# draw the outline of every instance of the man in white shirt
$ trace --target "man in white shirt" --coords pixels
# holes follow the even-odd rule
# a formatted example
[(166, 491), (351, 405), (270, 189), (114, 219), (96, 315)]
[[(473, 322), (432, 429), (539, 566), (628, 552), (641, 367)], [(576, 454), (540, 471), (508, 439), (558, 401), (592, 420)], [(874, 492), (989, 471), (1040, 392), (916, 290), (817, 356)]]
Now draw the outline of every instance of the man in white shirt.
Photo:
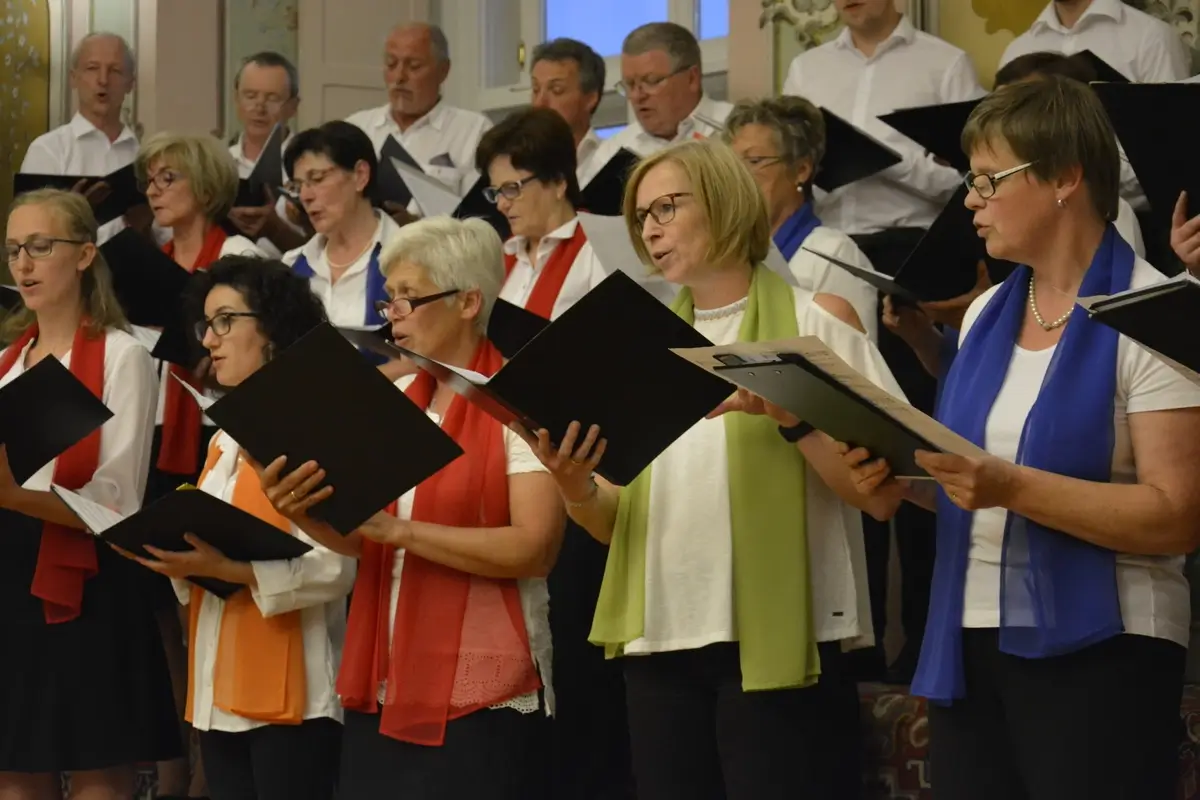
[(644, 157), (675, 143), (692, 138), (705, 138), (719, 133), (732, 107), (729, 103), (711, 100), (703, 93), (701, 51), (695, 36), (683, 26), (668, 22), (655, 22), (640, 26), (626, 36), (622, 46), (621, 65), (622, 81), (616, 86), (633, 108), (635, 119), (623, 130), (603, 142), (592, 157), (586, 179), (590, 179), (622, 147)]
[[(20, 169), (22, 173), (49, 175), (87, 176), (106, 176), (133, 163), (139, 147), (136, 133), (122, 122), (121, 115), (124, 100), (133, 87), (136, 75), (136, 59), (128, 43), (116, 34), (98, 32), (87, 35), (78, 45), (72, 55), (69, 79), (77, 98), (78, 110), (71, 121), (36, 138), (29, 146)], [(102, 243), (128, 225), (144, 232), (149, 232), (152, 219), (148, 204), (132, 208), (126, 215), (100, 227), (99, 238)], [(79, 186), (95, 207), (107, 194), (108, 188), (100, 181), (85, 187)]]
[(389, 35), (385, 45), (384, 73), (389, 99), (388, 104), (354, 113), (346, 120), (365, 131), (380, 152), (389, 135), (394, 136), (426, 173), (462, 193), (468, 191), (479, 177), (473, 166), (475, 150), (483, 134), (492, 124), (485, 115), (448, 105), (441, 97), (441, 87), (448, 76), (451, 66), (448, 42), (440, 27), (426, 23), (398, 25)]
[(591, 119), (599, 105), (604, 89), (606, 70), (604, 59), (583, 42), (567, 38), (559, 38), (538, 45), (534, 50), (531, 68), (531, 104), (535, 107), (549, 108), (559, 113), (571, 127), (577, 147), (577, 174), (582, 188), (584, 176), (590, 176), (589, 162), (602, 142), (591, 125)]
[[(242, 63), (235, 78), (236, 111), (242, 131), (229, 149), (238, 167), (239, 177), (244, 179), (250, 176), (275, 125), (287, 126), (297, 113), (299, 101), (297, 70), (290, 60), (277, 52), (265, 51), (247, 57)], [(308, 235), (284, 220), (286, 198), (276, 198), (274, 187), (266, 187), (268, 202), (260, 207), (238, 207), (231, 210), (228, 220), (244, 235), (252, 240), (271, 257), (278, 258), (280, 254), (300, 246), (307, 240)], [(283, 146), (290, 142), (293, 133), (288, 130)], [(287, 174), (280, 174), (280, 186), (287, 181)]]
[(1135, 82), (1169, 82), (1183, 80), (1190, 75), (1190, 57), (1180, 35), (1167, 23), (1118, 0), (1052, 0), (1027, 31), (1012, 41), (1003, 53), (1000, 62), (1001, 67), (1020, 55), (1042, 51), (1062, 52), (1068, 56), (1087, 49)]
[[(984, 93), (968, 55), (960, 49), (919, 30), (895, 8), (893, 0), (835, 0), (844, 28), (836, 39), (799, 55), (791, 64), (784, 85), (784, 94), (802, 96), (842, 117), (899, 152), (902, 162), (876, 175), (816, 198), (818, 215), (826, 226), (849, 233), (876, 269), (894, 275), (963, 180), (951, 167), (937, 163), (924, 149), (877, 118), (899, 108), (943, 104), (980, 98)], [(933, 557), (934, 515), (906, 504), (894, 521), (903, 576), (902, 619), (907, 641), (894, 677), (902, 680), (914, 669), (928, 605)], [(878, 326), (879, 347), (910, 401), (925, 412), (932, 411), (937, 383), (924, 371), (913, 352), (883, 325)], [(886, 585), (889, 535), (886, 526), (864, 517), (870, 574), (872, 615), (881, 642), (886, 628)], [(861, 677), (880, 678), (878, 663), (864, 666)]]

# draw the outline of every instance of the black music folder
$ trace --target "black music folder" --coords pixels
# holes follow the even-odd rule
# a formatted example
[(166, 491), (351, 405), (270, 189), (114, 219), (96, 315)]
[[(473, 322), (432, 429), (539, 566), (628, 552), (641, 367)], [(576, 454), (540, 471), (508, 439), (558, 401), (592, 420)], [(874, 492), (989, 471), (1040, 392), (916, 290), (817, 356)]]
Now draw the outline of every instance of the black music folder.
[(929, 477), (915, 462), (914, 451), (953, 452), (964, 455), (980, 455), (982, 450), (900, 399), (892, 396), (847, 365), (815, 336), (775, 342), (753, 343), (674, 351), (686, 362), (748, 390), (787, 410), (837, 441), (867, 448), (873, 458), (885, 458), (895, 476), (912, 478)]
[(935, 157), (944, 161), (957, 171), (964, 173), (970, 170), (969, 161), (961, 146), (961, 134), (971, 114), (980, 101), (976, 99), (945, 104), (905, 108), (880, 116), (879, 119), (914, 141)]
[(23, 304), (23, 300), (20, 294), (19, 289), (14, 286), (8, 285), (0, 285), (0, 308), (7, 312), (12, 312), (21, 308)]
[(1176, 278), (1146, 287), (1131, 290), (1107, 297), (1079, 298), (1079, 302), (1095, 320), (1111, 327), (1147, 348), (1177, 369), (1181, 366), (1190, 371), (1190, 379), (1200, 382), (1200, 352), (1194, 333), (1194, 321), (1200, 317), (1200, 281), (1185, 273)]
[(802, 246), (802, 249), (817, 256), (842, 269), (859, 279), (869, 284), (882, 294), (890, 296), (896, 300), (912, 304), (919, 303), (922, 299), (900, 283), (896, 278), (872, 269), (865, 269), (818, 250)]
[(670, 348), (710, 346), (704, 337), (623, 272), (613, 273), (521, 348), (490, 380), (454, 370), (399, 347), (347, 331), (342, 333), (359, 345), (390, 353), (390, 357), (407, 356), (504, 424), (518, 423), (529, 429), (547, 428), (553, 442), (560, 442), (570, 422), (599, 426), (609, 445), (597, 472), (616, 485), (627, 485), (674, 441), (731, 394), (725, 381), (696, 370), (672, 354)]
[(278, 187), (283, 175), (283, 143), (286, 131), (282, 124), (275, 124), (249, 176), (239, 180), (238, 192), (233, 207), (237, 208), (248, 207), (260, 207), (268, 203), (267, 188), (274, 189)]
[(94, 210), (97, 222), (102, 225), (120, 217), (133, 207), (147, 202), (144, 194), (139, 189), (133, 163), (105, 176), (79, 175), (50, 175), (27, 173), (16, 173), (13, 177), (13, 196), (43, 188), (53, 188), (70, 191), (80, 180), (86, 180), (89, 187), (102, 180), (108, 187), (108, 194), (97, 206)]
[(893, 149), (852, 124), (822, 107), (826, 130), (827, 150), (814, 178), (815, 185), (827, 192), (871, 176), (901, 162), (901, 156)]
[(614, 216), (621, 216), (626, 181), (639, 159), (637, 155), (626, 148), (620, 148), (588, 182), (586, 186), (582, 187), (582, 201), (580, 209), (597, 215)]
[(113, 416), (112, 412), (56, 358), (46, 357), (0, 390), (0, 442), (6, 446), (10, 468), (17, 483), (22, 484), (44, 466), (90, 434)]
[(1095, 76), (1095, 81), (1107, 83), (1130, 83), (1130, 78), (1111, 65), (1089, 49), (1072, 54), (1070, 58), (1084, 63), (1092, 72)]
[[(169, 493), (132, 515), (125, 517), (80, 495), (53, 485), (52, 490), (94, 535), (127, 551), (154, 560), (154, 555), (145, 549), (146, 545), (170, 552), (186, 552), (193, 547), (182, 538), (189, 532), (235, 561), (244, 562), (289, 560), (300, 557), (313, 549), (310, 544), (210, 494), (190, 487)], [(229, 598), (244, 586), (210, 578), (193, 578), (187, 579), (223, 599)]]
[(484, 195), (483, 190), (489, 186), (487, 175), (481, 175), (463, 197), (452, 216), (459, 219), (481, 218), (488, 222), (498, 233), (502, 241), (507, 240), (511, 235), (511, 230), (507, 218), (499, 210), (497, 205), (488, 201)]
[[(317, 462), (327, 473), (326, 483), (335, 487), (335, 493), (309, 511), (345, 535), (463, 453), (457, 444), (360, 354), (335, 328), (323, 322), (209, 407), (206, 414), (264, 466), (286, 454), (289, 471), (311, 460)], [(379, 342), (385, 341), (369, 330), (363, 336)]]
[(413, 198), (411, 192), (392, 162), (393, 158), (417, 170), (423, 171), (419, 164), (397, 140), (393, 135), (388, 135), (381, 149), (376, 185), (377, 198), (380, 204), (387, 202), (393, 202), (406, 208)]
[(549, 321), (520, 306), (498, 298), (493, 306), (488, 324), (488, 337), (506, 359), (512, 359), (520, 349), (549, 325)]

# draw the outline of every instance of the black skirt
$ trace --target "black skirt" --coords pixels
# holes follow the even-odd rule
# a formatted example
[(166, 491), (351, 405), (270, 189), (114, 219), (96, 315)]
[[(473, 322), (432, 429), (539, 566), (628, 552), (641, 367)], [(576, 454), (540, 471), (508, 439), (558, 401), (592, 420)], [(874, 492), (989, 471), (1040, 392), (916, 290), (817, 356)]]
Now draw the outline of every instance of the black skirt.
[(81, 615), (70, 623), (46, 624), (41, 601), (29, 593), (40, 544), (42, 521), (0, 509), (0, 698), (0, 772), (40, 773), (91, 770), (178, 758), (182, 753), (176, 709), (159, 630), (138, 579), (143, 569), (98, 543), (99, 573), (85, 583)]

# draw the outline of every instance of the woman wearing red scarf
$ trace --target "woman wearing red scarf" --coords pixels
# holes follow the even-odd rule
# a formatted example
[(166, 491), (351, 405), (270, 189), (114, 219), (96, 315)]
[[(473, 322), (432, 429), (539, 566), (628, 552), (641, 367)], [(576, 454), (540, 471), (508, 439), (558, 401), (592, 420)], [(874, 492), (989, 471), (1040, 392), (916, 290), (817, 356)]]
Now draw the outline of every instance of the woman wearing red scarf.
[[(549, 758), (540, 751), (552, 703), (548, 597), (544, 578), (558, 553), (564, 515), (553, 484), (521, 438), (422, 372), (396, 382), (464, 449), (464, 455), (397, 501), (394, 516), (383, 512), (345, 538), (303, 513), (333, 489), (313, 490), (322, 476), (311, 463), (279, 480), (284, 464), (278, 460), (262, 472), (263, 485), (276, 508), (322, 544), (360, 559), (338, 687), (346, 711), (339, 799), (482, 797), (510, 800), (541, 798)], [(501, 366), (501, 356), (483, 333), (503, 278), (500, 240), (485, 221), (442, 218), (421, 220), (400, 230), (381, 256), (393, 336), (407, 347), (449, 365), (491, 375)]]
[(25, 306), (6, 320), (3, 333), (9, 345), (0, 356), (0, 386), (7, 384), (44, 359), (57, 358), (115, 414), (109, 421), (18, 485), (0, 448), (0, 685), (0, 797), (34, 800), (59, 796), (59, 775), (70, 772), (75, 795), (132, 799), (135, 763), (178, 757), (181, 748), (172, 711), (171, 688), (158, 629), (133, 579), (135, 566), (95, 540), (49, 490), (54, 482), (124, 514), (136, 512), (141, 502), (151, 443), (156, 380), (150, 356), (126, 330), (128, 324), (112, 291), (109, 271), (96, 247), (97, 223), (86, 201), (77, 194), (47, 190), (19, 196), (11, 207), (6, 234), (6, 259)]

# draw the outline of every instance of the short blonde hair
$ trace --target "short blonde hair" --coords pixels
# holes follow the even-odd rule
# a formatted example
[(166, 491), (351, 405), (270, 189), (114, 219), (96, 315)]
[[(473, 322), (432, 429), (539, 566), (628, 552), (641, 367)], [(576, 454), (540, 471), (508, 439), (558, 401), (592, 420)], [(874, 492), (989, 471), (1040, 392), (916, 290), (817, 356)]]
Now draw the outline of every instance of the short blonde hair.
[(406, 261), (423, 267), (436, 287), (441, 291), (459, 290), (463, 291), (478, 290), (482, 296), (480, 313), (475, 319), (476, 331), (485, 334), (490, 314), (505, 279), (502, 241), (492, 226), (482, 219), (457, 219), (445, 215), (422, 219), (406, 225), (386, 243), (378, 260), (385, 278), (396, 264)]
[[(87, 333), (93, 337), (101, 336), (108, 328), (127, 330), (129, 326), (123, 310), (114, 291), (111, 272), (103, 255), (98, 248), (90, 265), (81, 275), (81, 297), (88, 323)], [(16, 196), (9, 209), (9, 217), (17, 209), (24, 206), (46, 206), (65, 227), (66, 236), (73, 240), (96, 244), (98, 225), (90, 205), (81, 194), (54, 189), (41, 189)], [(0, 330), (0, 337), (6, 345), (13, 342), (36, 320), (36, 315), (23, 305), (5, 318)]]
[(192, 190), (207, 219), (213, 222), (226, 216), (233, 206), (238, 192), (239, 176), (237, 167), (227, 147), (210, 135), (163, 132), (153, 136), (141, 145), (135, 167), (138, 180), (148, 182), (150, 165), (160, 159), (188, 179)]
[(688, 178), (692, 197), (705, 216), (710, 238), (707, 260), (713, 265), (736, 260), (756, 265), (765, 261), (770, 248), (771, 230), (765, 198), (747, 168), (728, 145), (711, 140), (685, 142), (667, 148), (641, 161), (630, 176), (624, 194), (623, 213), (634, 248), (642, 262), (653, 270), (654, 266), (642, 237), (642, 227), (637, 220), (637, 192), (641, 182), (651, 170), (663, 163), (673, 163), (679, 166)]

